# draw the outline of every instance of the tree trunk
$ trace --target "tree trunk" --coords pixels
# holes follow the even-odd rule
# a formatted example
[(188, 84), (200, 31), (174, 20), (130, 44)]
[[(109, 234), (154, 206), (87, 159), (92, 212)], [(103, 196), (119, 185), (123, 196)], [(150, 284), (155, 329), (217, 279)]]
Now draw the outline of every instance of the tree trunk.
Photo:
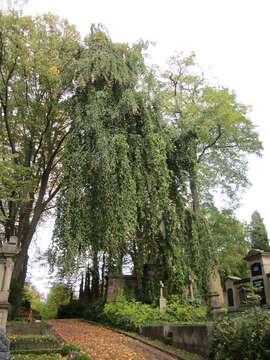
[(101, 296), (104, 297), (105, 297), (106, 293), (105, 284), (105, 275), (106, 259), (106, 255), (105, 251), (103, 252), (102, 261), (101, 278)]
[(199, 212), (200, 206), (199, 193), (197, 183), (197, 176), (196, 171), (193, 167), (190, 172), (190, 188), (192, 200), (192, 206), (193, 212), (197, 214)]
[[(24, 285), (27, 272), (28, 258), (28, 250), (30, 245), (42, 212), (42, 207), (40, 206), (35, 208), (33, 217), (30, 222), (30, 216), (32, 209), (33, 202), (31, 200), (26, 206), (21, 209), (19, 216), (18, 235), (18, 239), (20, 247), (20, 251), (15, 260), (15, 263), (11, 281), (9, 300), (11, 307), (11, 317), (14, 318), (18, 311), (21, 302), (23, 290)], [(16, 233), (15, 226), (15, 222), (13, 232)]]
[(11, 285), (10, 290), (9, 301), (11, 305), (11, 312), (10, 314), (11, 318), (14, 318), (18, 312), (20, 306), (26, 275), (27, 271), (28, 259), (28, 251), (29, 245), (25, 244), (22, 244), (22, 247), (20, 252), (16, 258), (14, 269), (13, 271)]
[(99, 297), (99, 266), (98, 257), (98, 253), (95, 251), (93, 255), (93, 259), (92, 274), (92, 286), (91, 286), (93, 298), (96, 299)]

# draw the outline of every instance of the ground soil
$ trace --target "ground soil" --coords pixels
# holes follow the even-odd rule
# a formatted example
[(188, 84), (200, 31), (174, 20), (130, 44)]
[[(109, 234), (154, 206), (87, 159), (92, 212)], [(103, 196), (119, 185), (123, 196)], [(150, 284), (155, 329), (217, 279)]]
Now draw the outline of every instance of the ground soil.
[(72, 320), (66, 319), (64, 320), (51, 320), (50, 323), (58, 333), (66, 342), (76, 344), (80, 346), (82, 351), (89, 352), (92, 356), (92, 360), (175, 360), (176, 358), (154, 348), (139, 341), (105, 328), (90, 324), (77, 320)]

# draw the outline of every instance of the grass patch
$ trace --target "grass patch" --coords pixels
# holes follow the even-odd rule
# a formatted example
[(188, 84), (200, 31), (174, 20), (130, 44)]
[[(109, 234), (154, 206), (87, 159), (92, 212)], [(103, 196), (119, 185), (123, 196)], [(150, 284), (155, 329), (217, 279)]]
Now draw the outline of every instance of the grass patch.
[(14, 360), (61, 360), (66, 359), (59, 354), (44, 354), (40, 355), (28, 354), (29, 355), (23, 354), (18, 354), (13, 356)]
[(35, 349), (19, 350), (11, 350), (11, 353), (14, 355), (20, 354), (21, 355), (41, 355), (46, 354), (44, 355), (62, 354), (62, 348), (58, 348), (56, 349)]
[(11, 343), (11, 350), (17, 350), (46, 349), (50, 349), (50, 348), (54, 349), (59, 347), (59, 341), (56, 336), (50, 335), (11, 335), (10, 334), (9, 339)]

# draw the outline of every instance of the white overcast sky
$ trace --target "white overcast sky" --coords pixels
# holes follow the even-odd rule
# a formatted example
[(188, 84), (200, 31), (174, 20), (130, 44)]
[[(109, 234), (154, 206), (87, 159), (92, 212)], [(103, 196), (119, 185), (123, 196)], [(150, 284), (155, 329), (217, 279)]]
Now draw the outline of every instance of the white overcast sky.
[[(246, 193), (243, 198), (241, 207), (237, 213), (240, 218), (249, 221), (252, 212), (256, 209), (261, 213), (270, 233), (270, 214), (268, 202), (270, 198), (270, 176), (269, 172), (270, 152), (270, 103), (269, 99), (270, 71), (270, 0), (169, 0), (165, 1), (151, 0), (78, 0), (74, 1), (62, 0), (29, 0), (24, 11), (31, 14), (51, 12), (67, 19), (76, 25), (78, 30), (84, 35), (88, 32), (91, 23), (101, 23), (107, 28), (113, 41), (127, 42), (132, 43), (140, 39), (154, 41), (157, 45), (151, 50), (152, 62), (162, 66), (175, 51), (196, 52), (198, 61), (208, 76), (215, 78), (221, 84), (234, 90), (237, 94), (240, 101), (253, 107), (250, 117), (257, 126), (264, 148), (263, 159), (251, 159), (250, 164), (249, 176), (252, 186)], [(38, 231), (38, 238), (45, 244), (51, 229), (49, 225)]]

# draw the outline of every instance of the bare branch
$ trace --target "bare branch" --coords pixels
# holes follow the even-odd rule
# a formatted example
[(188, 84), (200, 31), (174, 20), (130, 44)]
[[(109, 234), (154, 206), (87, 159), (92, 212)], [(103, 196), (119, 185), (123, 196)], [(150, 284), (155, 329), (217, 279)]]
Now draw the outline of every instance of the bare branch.
[(205, 146), (201, 153), (198, 157), (197, 163), (198, 162), (200, 162), (202, 158), (206, 151), (214, 146), (218, 141), (222, 135), (221, 127), (220, 124), (217, 125), (218, 133), (216, 137), (213, 141), (213, 142)]

